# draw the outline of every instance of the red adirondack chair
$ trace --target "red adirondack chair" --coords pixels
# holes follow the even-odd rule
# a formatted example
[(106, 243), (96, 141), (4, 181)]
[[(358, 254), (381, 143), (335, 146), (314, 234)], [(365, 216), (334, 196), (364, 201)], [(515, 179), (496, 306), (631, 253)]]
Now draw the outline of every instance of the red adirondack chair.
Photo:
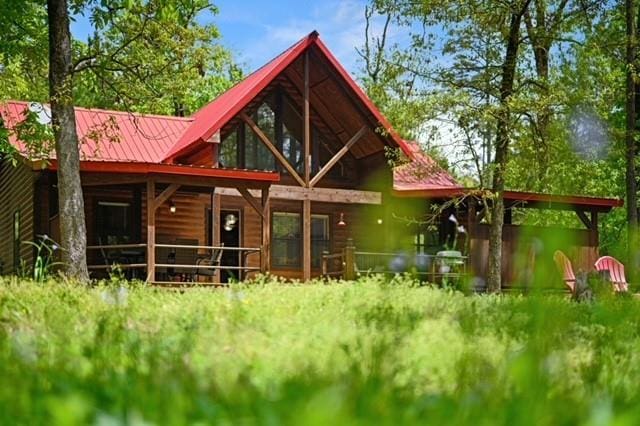
[(624, 292), (628, 291), (628, 284), (625, 276), (624, 265), (616, 259), (610, 256), (603, 256), (598, 259), (595, 264), (596, 271), (608, 271), (615, 292)]
[(554, 254), (553, 258), (556, 265), (560, 271), (563, 277), (564, 282), (571, 292), (571, 293), (575, 293), (576, 278), (573, 270), (571, 262), (569, 259), (562, 251), (558, 250)]

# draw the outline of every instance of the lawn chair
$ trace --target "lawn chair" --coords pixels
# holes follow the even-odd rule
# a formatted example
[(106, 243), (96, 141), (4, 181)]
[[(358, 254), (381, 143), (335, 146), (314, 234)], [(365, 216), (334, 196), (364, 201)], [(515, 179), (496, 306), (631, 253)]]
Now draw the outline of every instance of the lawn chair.
[(557, 250), (554, 254), (553, 259), (556, 265), (560, 271), (563, 277), (565, 284), (574, 295), (576, 286), (576, 279), (571, 262), (567, 256), (561, 251)]
[(196, 265), (208, 266), (212, 266), (212, 268), (196, 268), (196, 278), (199, 278), (201, 276), (208, 276), (212, 277), (218, 274), (219, 269), (214, 267), (219, 267), (221, 263), (221, 259), (224, 251), (224, 243), (221, 243), (220, 248), (211, 250), (211, 255), (207, 257), (201, 257), (196, 260)]
[(628, 284), (625, 276), (624, 265), (616, 259), (610, 256), (603, 256), (598, 259), (595, 264), (596, 271), (608, 271), (609, 277), (615, 292), (624, 292), (628, 291)]

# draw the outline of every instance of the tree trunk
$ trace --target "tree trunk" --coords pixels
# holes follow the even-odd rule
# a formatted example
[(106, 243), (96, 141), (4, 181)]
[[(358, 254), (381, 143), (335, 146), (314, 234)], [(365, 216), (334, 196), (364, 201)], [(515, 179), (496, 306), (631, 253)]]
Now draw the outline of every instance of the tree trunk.
[(506, 54), (502, 69), (502, 75), (500, 91), (500, 111), (497, 124), (492, 191), (494, 195), (492, 207), (489, 240), (489, 250), (487, 286), (490, 292), (499, 292), (501, 288), (502, 252), (502, 238), (504, 218), (504, 207), (505, 171), (508, 159), (510, 119), (510, 112), (508, 103), (513, 91), (518, 51), (520, 43), (520, 28), (522, 17), (528, 7), (529, 1), (526, 1), (521, 11), (512, 13), (510, 18), (509, 33), (506, 43)]
[(634, 259), (637, 245), (637, 228), (638, 224), (637, 201), (637, 190), (635, 160), (636, 149), (635, 134), (637, 117), (636, 104), (636, 86), (635, 82), (637, 45), (636, 29), (636, 9), (635, 0), (625, 0), (626, 22), (626, 33), (627, 37), (626, 44), (627, 79), (626, 96), (626, 148), (625, 152), (626, 162), (626, 183), (628, 235), (629, 260)]
[(71, 278), (85, 282), (89, 280), (86, 257), (86, 231), (83, 196), (80, 177), (80, 168), (79, 149), (73, 100), (73, 67), (71, 57), (71, 41), (67, 0), (48, 0), (49, 46), (49, 72), (50, 98), (56, 155), (58, 163), (58, 184), (61, 245), (63, 249), (64, 272)]

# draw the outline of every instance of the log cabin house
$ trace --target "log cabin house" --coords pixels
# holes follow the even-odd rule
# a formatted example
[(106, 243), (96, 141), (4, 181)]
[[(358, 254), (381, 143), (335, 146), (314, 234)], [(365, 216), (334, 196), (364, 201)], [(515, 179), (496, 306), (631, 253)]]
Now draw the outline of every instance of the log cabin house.
[[(488, 231), (474, 196), (465, 196), (463, 203), (439, 211), (432, 226), (425, 227), (419, 219), (433, 214), (428, 206), (470, 194), (413, 143), (401, 139), (320, 39), (314, 31), (188, 118), (76, 108), (77, 129), (81, 143), (81, 171), (86, 213), (89, 263), (95, 277), (106, 273), (115, 262), (151, 282), (169, 284), (178, 281), (228, 282), (232, 277), (245, 278), (258, 271), (306, 280), (328, 272), (327, 262), (338, 257), (340, 266), (351, 249), (351, 256), (386, 256), (401, 249), (408, 253), (433, 254), (451, 241), (457, 227), (449, 218), (453, 214), (468, 230), (467, 246), (473, 272), (482, 277), (485, 272)], [(22, 264), (33, 264), (34, 249), (22, 241), (34, 241), (44, 233), (55, 240), (59, 234), (57, 206), (56, 161), (53, 155), (35, 157), (13, 131), (9, 139), (21, 156), (16, 167), (6, 159), (0, 167), (0, 258), (4, 273), (15, 273)], [(621, 204), (619, 200), (511, 192), (506, 195), (511, 207), (539, 207), (575, 210), (587, 229), (575, 230), (576, 258), (586, 266), (598, 255), (597, 215)], [(11, 101), (0, 106), (5, 127), (12, 130), (23, 118), (26, 110), (37, 114), (45, 124), (49, 118), (46, 105)], [(519, 231), (507, 215), (505, 254), (516, 249)], [(400, 151), (409, 162), (392, 170), (386, 153)], [(506, 282), (514, 282), (513, 266), (504, 261)]]

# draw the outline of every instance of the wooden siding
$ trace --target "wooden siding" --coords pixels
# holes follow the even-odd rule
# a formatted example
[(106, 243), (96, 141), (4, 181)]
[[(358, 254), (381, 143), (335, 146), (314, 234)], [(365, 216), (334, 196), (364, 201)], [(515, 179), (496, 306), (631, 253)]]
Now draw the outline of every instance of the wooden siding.
[[(20, 219), (20, 241), (35, 241), (34, 224), (34, 191), (37, 174), (24, 164), (19, 162), (15, 167), (8, 161), (1, 161), (0, 166), (0, 260), (2, 264), (2, 273), (16, 273), (14, 266), (13, 230), (14, 213), (19, 211)], [(20, 258), (30, 266), (33, 262), (34, 251), (32, 246), (21, 243)]]

